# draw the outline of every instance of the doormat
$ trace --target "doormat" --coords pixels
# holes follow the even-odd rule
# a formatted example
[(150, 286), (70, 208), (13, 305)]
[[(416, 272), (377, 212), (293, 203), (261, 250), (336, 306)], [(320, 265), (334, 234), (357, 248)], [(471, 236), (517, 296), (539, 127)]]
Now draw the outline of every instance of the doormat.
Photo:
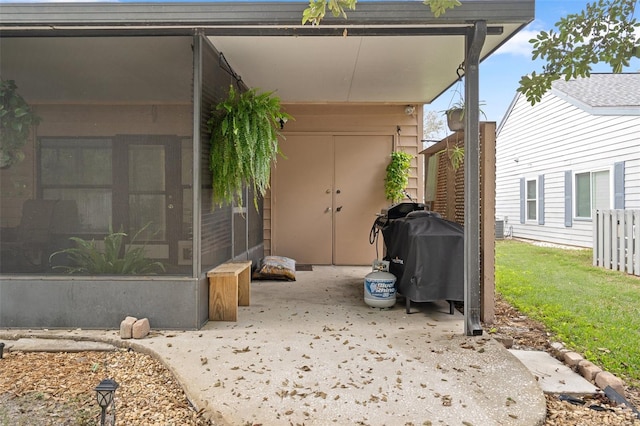
[(313, 271), (313, 266), (310, 264), (296, 264), (296, 271)]

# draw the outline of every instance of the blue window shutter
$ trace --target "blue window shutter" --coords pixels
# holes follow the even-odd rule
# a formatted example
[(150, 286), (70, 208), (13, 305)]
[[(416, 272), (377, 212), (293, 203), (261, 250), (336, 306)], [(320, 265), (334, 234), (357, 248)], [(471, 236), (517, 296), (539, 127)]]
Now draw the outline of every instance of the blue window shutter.
[(526, 215), (525, 208), (525, 180), (524, 178), (520, 178), (520, 223), (523, 224), (525, 223), (525, 213)]
[(537, 202), (538, 206), (538, 224), (543, 226), (545, 222), (544, 217), (544, 175), (538, 175), (538, 198)]
[(565, 227), (572, 227), (572, 215), (573, 217), (572, 208), (573, 204), (572, 189), (572, 171), (568, 170), (569, 171), (565, 171), (564, 193), (565, 209)]
[(614, 162), (614, 209), (625, 209), (625, 162)]

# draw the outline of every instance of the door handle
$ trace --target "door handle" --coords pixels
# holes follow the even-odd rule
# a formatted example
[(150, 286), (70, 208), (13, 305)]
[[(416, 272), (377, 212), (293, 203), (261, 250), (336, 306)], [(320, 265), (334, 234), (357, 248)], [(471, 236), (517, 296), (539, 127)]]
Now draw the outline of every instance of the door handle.
[(333, 210), (332, 209), (331, 207), (327, 207), (325, 210), (325, 213), (329, 213)]
[(336, 211), (339, 212), (342, 210), (343, 206), (340, 206), (336, 208)]

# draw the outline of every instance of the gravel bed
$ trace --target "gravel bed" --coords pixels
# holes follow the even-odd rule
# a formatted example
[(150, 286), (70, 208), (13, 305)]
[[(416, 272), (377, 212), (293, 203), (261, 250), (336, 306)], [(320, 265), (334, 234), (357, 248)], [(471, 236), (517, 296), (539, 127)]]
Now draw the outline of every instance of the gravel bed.
[(130, 425), (209, 425), (194, 410), (181, 388), (167, 369), (150, 356), (126, 350), (119, 350), (110, 352), (47, 353), (43, 352), (26, 353), (20, 352), (8, 352), (0, 362), (0, 426), (23, 425), (27, 426), (70, 425), (96, 425), (100, 423), (100, 408), (96, 402), (94, 388), (105, 377), (112, 378), (121, 385), (116, 392), (116, 408), (117, 424)]

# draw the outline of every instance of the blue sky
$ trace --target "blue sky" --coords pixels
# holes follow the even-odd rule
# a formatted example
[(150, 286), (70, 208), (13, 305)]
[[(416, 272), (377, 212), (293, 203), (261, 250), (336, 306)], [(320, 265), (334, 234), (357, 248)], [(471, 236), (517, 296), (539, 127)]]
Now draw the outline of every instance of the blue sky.
[[(542, 30), (552, 29), (560, 18), (570, 13), (579, 13), (589, 1), (583, 0), (536, 0), (535, 15), (535, 20), (480, 65), (480, 98), (485, 104), (481, 107), (489, 121), (495, 121), (499, 124), (515, 95), (519, 80), (522, 76), (541, 69), (543, 62), (531, 60), (531, 47), (528, 41), (533, 38)], [(451, 89), (440, 97), (434, 103), (425, 106), (425, 111), (443, 111), (457, 98), (452, 96)], [(640, 60), (634, 59), (626, 72), (640, 72)], [(610, 66), (598, 65), (594, 67), (594, 72), (611, 72)]]

